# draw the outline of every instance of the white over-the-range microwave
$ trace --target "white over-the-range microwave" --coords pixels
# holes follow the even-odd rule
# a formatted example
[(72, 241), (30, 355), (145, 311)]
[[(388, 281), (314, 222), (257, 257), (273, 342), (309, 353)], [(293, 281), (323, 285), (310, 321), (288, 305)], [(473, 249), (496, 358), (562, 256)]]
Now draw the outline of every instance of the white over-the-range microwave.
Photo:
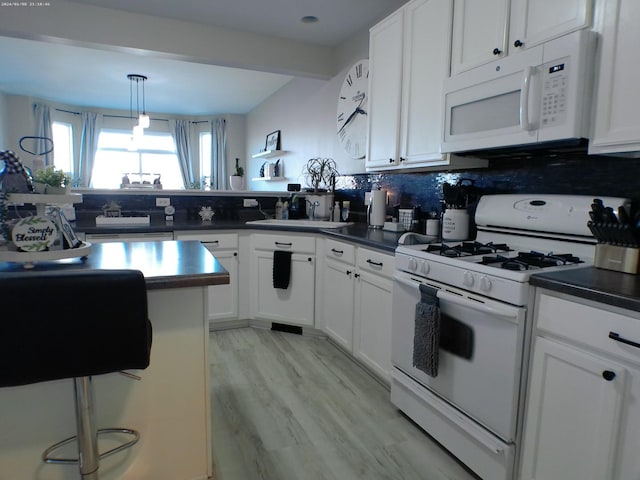
[(442, 152), (457, 152), (535, 144), (554, 141), (577, 140), (588, 137), (595, 45), (595, 34), (587, 30), (580, 30), (455, 76), (444, 82), (445, 123)]

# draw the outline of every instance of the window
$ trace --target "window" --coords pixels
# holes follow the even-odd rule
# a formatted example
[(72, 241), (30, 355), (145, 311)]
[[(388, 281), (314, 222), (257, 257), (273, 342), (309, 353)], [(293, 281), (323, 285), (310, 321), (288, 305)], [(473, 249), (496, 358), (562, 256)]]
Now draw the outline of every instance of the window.
[(201, 186), (208, 189), (211, 185), (212, 177), (211, 154), (211, 139), (212, 137), (210, 132), (201, 132), (199, 135), (199, 154), (200, 164)]
[(130, 173), (130, 182), (140, 181), (152, 183), (159, 176), (164, 189), (185, 189), (174, 142), (172, 135), (165, 133), (146, 132), (137, 142), (138, 150), (129, 150), (132, 140), (131, 131), (103, 130), (100, 134), (92, 175), (91, 186), (95, 188), (102, 188), (109, 189), (120, 188), (123, 176)]
[(53, 154), (54, 158), (54, 165), (57, 170), (62, 170), (68, 173), (73, 177), (74, 176), (73, 167), (73, 128), (72, 124), (63, 122), (53, 122), (52, 127), (53, 141), (55, 146)]

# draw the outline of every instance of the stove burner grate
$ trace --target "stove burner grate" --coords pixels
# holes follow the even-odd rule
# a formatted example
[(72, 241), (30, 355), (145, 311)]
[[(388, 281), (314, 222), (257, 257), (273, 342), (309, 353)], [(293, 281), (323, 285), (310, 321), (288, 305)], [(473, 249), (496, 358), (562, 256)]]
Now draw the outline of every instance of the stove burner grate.
[(483, 257), (480, 263), (487, 265), (498, 264), (500, 268), (512, 270), (527, 270), (531, 268), (544, 268), (564, 265), (568, 264), (583, 263), (579, 258), (571, 254), (559, 254), (549, 253), (547, 254), (539, 252), (531, 251), (529, 252), (518, 252), (517, 257), (512, 258), (508, 258), (501, 255), (489, 256)]
[(478, 255), (501, 252), (500, 251), (506, 252), (512, 250), (505, 244), (495, 244), (491, 242), (484, 244), (480, 242), (474, 241), (472, 242), (464, 242), (454, 245), (449, 245), (444, 243), (438, 244), (430, 244), (424, 251), (431, 253), (436, 253), (443, 256), (452, 257), (456, 257)]

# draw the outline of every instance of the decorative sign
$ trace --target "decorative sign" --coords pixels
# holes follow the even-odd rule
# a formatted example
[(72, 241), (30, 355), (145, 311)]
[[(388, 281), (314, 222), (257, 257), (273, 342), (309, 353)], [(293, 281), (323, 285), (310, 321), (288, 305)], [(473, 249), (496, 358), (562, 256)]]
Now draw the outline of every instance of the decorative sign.
[(20, 220), (13, 228), (12, 233), (12, 239), (14, 244), (23, 251), (30, 252), (44, 251), (50, 247), (58, 237), (58, 232), (54, 223), (50, 220), (44, 217), (38, 216), (30, 216)]

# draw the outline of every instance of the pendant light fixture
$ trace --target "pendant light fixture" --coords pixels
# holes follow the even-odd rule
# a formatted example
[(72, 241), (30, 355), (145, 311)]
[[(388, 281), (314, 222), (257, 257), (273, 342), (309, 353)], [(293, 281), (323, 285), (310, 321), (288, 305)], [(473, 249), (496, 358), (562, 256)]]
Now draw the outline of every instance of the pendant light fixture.
[[(135, 126), (133, 132), (135, 138), (143, 135), (143, 129), (150, 127), (150, 118), (146, 112), (145, 93), (145, 83), (148, 77), (138, 74), (128, 74), (127, 77), (130, 81), (130, 115), (133, 119), (133, 83), (135, 82), (136, 117), (139, 123)], [(140, 112), (140, 84), (141, 82), (142, 96), (142, 112)]]

